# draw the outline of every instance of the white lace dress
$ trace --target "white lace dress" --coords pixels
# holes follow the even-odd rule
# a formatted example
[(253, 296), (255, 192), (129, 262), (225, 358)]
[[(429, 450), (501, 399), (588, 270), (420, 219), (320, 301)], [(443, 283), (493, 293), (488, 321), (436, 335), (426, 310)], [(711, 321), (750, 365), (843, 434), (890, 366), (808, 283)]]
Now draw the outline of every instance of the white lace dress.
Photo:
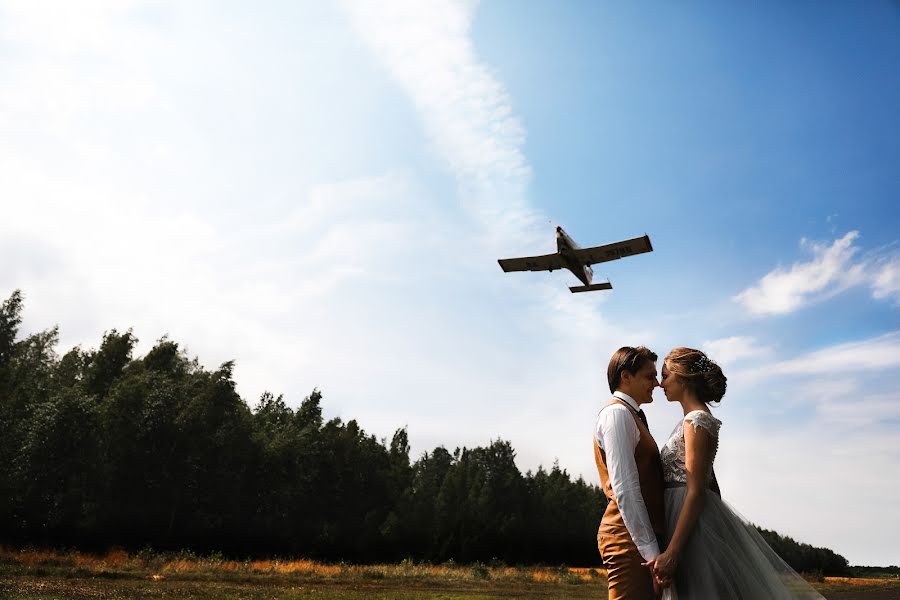
[[(769, 547), (758, 532), (715, 494), (704, 486), (706, 492), (701, 512), (692, 532), (679, 557), (674, 586), (667, 589), (664, 598), (683, 600), (736, 599), (753, 600), (802, 599), (824, 599)], [(676, 427), (661, 451), (665, 488), (667, 539), (671, 539), (686, 496), (686, 483), (684, 425), (688, 423), (696, 429), (703, 428), (712, 436), (712, 450), (706, 470), (707, 484), (711, 475), (719, 438), (720, 421), (705, 411), (697, 410), (688, 413)]]

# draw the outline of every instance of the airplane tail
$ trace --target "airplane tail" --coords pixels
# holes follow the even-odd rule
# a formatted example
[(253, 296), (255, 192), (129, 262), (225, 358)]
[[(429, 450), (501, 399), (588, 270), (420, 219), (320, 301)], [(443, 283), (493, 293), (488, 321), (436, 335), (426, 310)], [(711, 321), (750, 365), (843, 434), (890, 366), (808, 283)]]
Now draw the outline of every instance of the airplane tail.
[(572, 293), (585, 292), (589, 291), (608, 290), (613, 288), (609, 281), (605, 282), (593, 284), (582, 286), (577, 286), (569, 288)]

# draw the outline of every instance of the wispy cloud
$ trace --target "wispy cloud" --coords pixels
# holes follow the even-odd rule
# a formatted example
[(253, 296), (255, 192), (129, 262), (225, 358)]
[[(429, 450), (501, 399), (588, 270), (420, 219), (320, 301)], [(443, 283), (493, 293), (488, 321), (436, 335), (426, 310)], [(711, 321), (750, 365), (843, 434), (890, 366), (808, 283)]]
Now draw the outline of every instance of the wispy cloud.
[[(820, 400), (816, 406), (816, 412), (818, 419), (824, 423), (845, 428), (859, 429), (883, 426), (893, 420), (895, 426), (900, 423), (900, 393), (888, 393), (859, 395), (860, 386), (856, 386), (847, 386), (848, 395)], [(853, 397), (853, 401), (847, 401), (847, 397)]]
[(501, 179), (528, 179), (530, 170), (520, 149), (524, 139), (524, 130), (513, 114), (510, 100), (502, 86), (477, 58), (468, 33), (470, 28), (476, 3), (447, 0), (420, 2), (410, 0), (386, 3), (363, 0), (347, 0), (344, 4), (355, 28), (401, 87), (410, 95), (439, 154), (461, 180), (487, 183)]
[(801, 239), (801, 247), (813, 253), (811, 261), (794, 263), (789, 269), (779, 266), (761, 278), (757, 284), (746, 289), (732, 298), (754, 315), (780, 315), (793, 312), (809, 304), (832, 297), (856, 286), (869, 285), (875, 299), (891, 298), (900, 305), (900, 259), (895, 252), (889, 252), (883, 249), (862, 255), (855, 243), (859, 237), (859, 231), (852, 231), (828, 245)]
[(876, 299), (893, 299), (895, 303), (900, 304), (900, 258), (894, 256), (880, 262), (875, 269), (872, 283), (873, 295)]
[(801, 246), (813, 253), (813, 259), (803, 263), (794, 263), (789, 270), (780, 266), (764, 276), (757, 284), (736, 295), (734, 299), (754, 314), (763, 315), (789, 313), (808, 303), (834, 295), (864, 280), (864, 266), (851, 262), (858, 249), (852, 244), (859, 236), (858, 231), (851, 231), (830, 245), (825, 246), (805, 239), (801, 240)]
[(706, 341), (702, 343), (703, 350), (721, 365), (732, 365), (742, 361), (766, 358), (772, 354), (773, 350), (770, 346), (759, 344), (755, 338), (750, 336), (733, 336), (725, 338)]
[(776, 375), (842, 373), (900, 367), (900, 331), (858, 342), (843, 343), (796, 358), (775, 364), (770, 367), (772, 373)]
[(506, 91), (487, 66), (478, 60), (469, 33), (476, 3), (450, 0), (379, 2), (364, 0), (346, 0), (343, 4), (354, 28), (395, 82), (407, 93), (416, 109), (435, 153), (456, 176), (463, 206), (486, 226), (488, 235), (497, 236), (505, 241), (536, 242), (536, 225), (545, 221), (524, 202), (524, 189), (531, 177), (531, 169), (522, 152), (526, 132), (514, 114), (511, 101)]
[(740, 372), (741, 377), (746, 380), (772, 379), (785, 376), (834, 376), (844, 374), (853, 374), (861, 372), (878, 372), (883, 370), (900, 368), (900, 331), (887, 334), (864, 340), (842, 343), (787, 359), (758, 365)]

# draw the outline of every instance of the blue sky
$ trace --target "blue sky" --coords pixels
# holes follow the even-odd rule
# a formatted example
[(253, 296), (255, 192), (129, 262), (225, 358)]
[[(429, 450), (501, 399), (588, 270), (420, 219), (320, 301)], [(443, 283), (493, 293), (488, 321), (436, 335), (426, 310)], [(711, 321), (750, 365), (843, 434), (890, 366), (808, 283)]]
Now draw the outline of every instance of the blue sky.
[[(61, 348), (96, 345), (106, 329), (134, 327), (143, 353), (166, 333), (211, 367), (234, 358), (239, 391), (251, 405), (267, 389), (296, 404), (316, 385), (323, 390), (328, 415), (354, 419), (380, 437), (408, 425), (414, 454), (443, 446), (482, 445), (500, 436), (513, 442), (522, 471), (558, 460), (571, 473), (596, 482), (589, 438), (596, 411), (606, 402), (605, 368), (610, 354), (620, 345), (645, 343), (663, 355), (677, 344), (702, 347), (723, 365), (730, 390), (716, 414), (725, 422), (717, 468), (727, 499), (750, 520), (816, 545), (829, 546), (856, 564), (899, 564), (897, 498), (900, 430), (900, 261), (898, 200), (900, 15), (895, 3), (697, 3), (686, 7), (646, 3), (447, 2), (271, 2), (262, 7), (220, 3), (102, 2), (43, 4), (0, 2), (0, 246), (0, 289), (25, 291), (27, 331), (60, 324)], [(584, 246), (650, 234), (654, 253), (594, 267), (597, 278), (611, 278), (612, 292), (572, 295), (567, 272), (502, 274), (495, 259), (553, 251), (552, 224), (560, 224)], [(649, 412), (653, 433), (661, 444), (679, 418), (660, 392)]]

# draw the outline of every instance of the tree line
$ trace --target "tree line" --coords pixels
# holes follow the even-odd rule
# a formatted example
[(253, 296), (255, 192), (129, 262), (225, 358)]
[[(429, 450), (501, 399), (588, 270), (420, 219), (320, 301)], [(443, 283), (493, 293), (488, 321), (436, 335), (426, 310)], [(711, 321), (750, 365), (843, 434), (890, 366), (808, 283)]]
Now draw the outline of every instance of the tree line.
[[(389, 442), (366, 433), (355, 420), (323, 419), (321, 393), (316, 389), (294, 409), (267, 391), (252, 408), (236, 393), (231, 361), (208, 371), (170, 339), (160, 339), (144, 357), (133, 357), (137, 340), (131, 331), (108, 331), (96, 351), (75, 347), (59, 357), (57, 328), (18, 338), (24, 299), (18, 290), (0, 305), (0, 516), (0, 542), (17, 544), (33, 543), (101, 550), (115, 545), (131, 549), (215, 551), (237, 556), (296, 555), (332, 561), (383, 562), (408, 558), (438, 562), (502, 561), (508, 564), (600, 565), (594, 534), (607, 503), (599, 487), (570, 477), (559, 465), (522, 474), (515, 465), (515, 452), (509, 442), (497, 439), (485, 447), (449, 450), (440, 446), (412, 461), (406, 428), (397, 429)], [(846, 560), (823, 548), (815, 562), (803, 562), (802, 569), (832, 573), (846, 568)], [(796, 568), (793, 555), (781, 555)]]
[(815, 547), (808, 544), (798, 542), (790, 537), (781, 535), (774, 531), (765, 529), (757, 526), (756, 528), (763, 538), (776, 553), (795, 570), (799, 572), (810, 573), (832, 576), (850, 576), (852, 572), (848, 562), (844, 557), (827, 548)]

